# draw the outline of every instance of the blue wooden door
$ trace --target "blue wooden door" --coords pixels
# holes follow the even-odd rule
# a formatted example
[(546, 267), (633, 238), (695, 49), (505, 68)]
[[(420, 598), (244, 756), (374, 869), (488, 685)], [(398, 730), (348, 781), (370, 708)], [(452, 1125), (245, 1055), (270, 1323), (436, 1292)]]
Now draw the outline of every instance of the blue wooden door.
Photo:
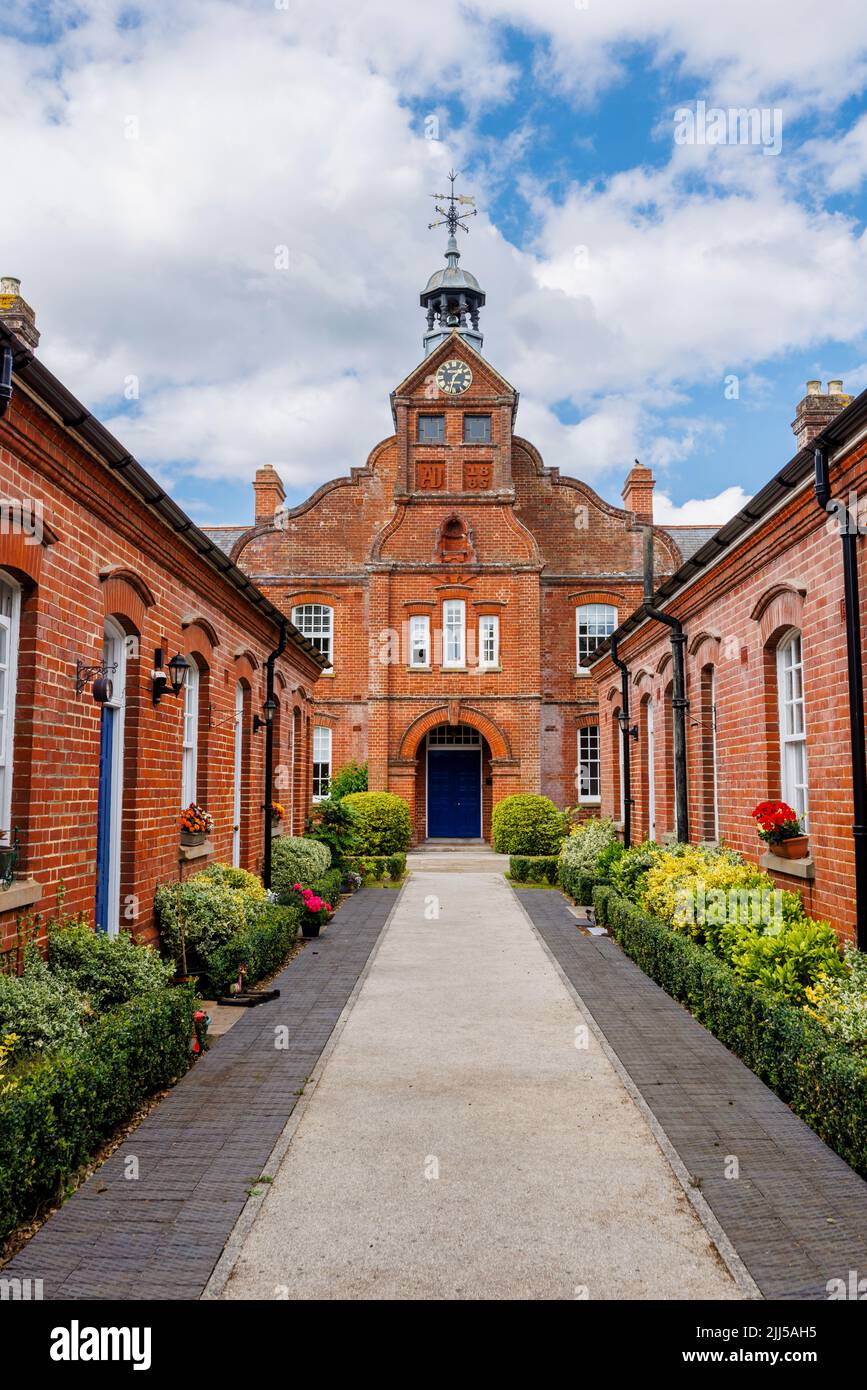
[(111, 811), (114, 732), (116, 712), (114, 708), (104, 705), (101, 712), (98, 800), (96, 885), (95, 924), (98, 931), (107, 932), (109, 924), (109, 889), (111, 873)]
[(427, 833), (430, 838), (477, 838), (481, 836), (481, 796), (480, 753), (479, 749), (430, 749), (428, 756), (428, 822)]

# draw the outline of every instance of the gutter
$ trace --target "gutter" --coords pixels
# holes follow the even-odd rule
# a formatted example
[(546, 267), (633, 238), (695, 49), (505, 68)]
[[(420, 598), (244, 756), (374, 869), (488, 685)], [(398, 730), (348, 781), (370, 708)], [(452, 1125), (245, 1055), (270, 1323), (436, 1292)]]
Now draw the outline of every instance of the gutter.
[(286, 617), (186, 514), (92, 413), (73, 396), (52, 373), (37, 360), (30, 350), (0, 319), (0, 419), (5, 412), (12, 394), (11, 371), (4, 405), (4, 381), (8, 360), (18, 377), (34, 394), (39, 402), (55, 413), (66, 428), (74, 431), (94, 451), (109, 470), (117, 475), (159, 519), (192, 548), (197, 557), (204, 560), (223, 577), (279, 629), (286, 622), (293, 644), (313, 659), (320, 669), (324, 669), (324, 660), (311, 641), (298, 631)]

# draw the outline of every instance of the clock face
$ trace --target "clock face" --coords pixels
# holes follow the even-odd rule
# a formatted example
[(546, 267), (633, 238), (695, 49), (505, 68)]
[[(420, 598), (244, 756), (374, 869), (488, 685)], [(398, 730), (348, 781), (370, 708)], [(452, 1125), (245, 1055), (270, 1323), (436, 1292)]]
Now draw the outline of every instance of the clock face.
[(457, 395), (466, 391), (472, 382), (472, 373), (468, 365), (459, 359), (449, 359), (440, 366), (436, 374), (437, 386), (447, 395)]

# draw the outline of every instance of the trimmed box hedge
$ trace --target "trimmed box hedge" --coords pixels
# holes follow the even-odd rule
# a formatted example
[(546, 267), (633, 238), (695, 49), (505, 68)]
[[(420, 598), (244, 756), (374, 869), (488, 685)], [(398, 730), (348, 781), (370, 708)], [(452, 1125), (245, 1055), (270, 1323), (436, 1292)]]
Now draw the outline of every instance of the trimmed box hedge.
[(610, 886), (599, 885), (592, 894), (597, 919), (608, 926), (627, 955), (736, 1055), (862, 1177), (867, 1177), (867, 1062), (827, 1035), (821, 1025), (802, 1010), (738, 979), (733, 970), (701, 945), (647, 915), (642, 908), (617, 894)]
[(510, 878), (515, 882), (544, 883), (555, 885), (558, 881), (559, 859), (557, 855), (542, 855), (530, 856), (514, 854), (510, 856), (509, 869)]
[(277, 971), (296, 942), (300, 915), (294, 906), (267, 904), (255, 922), (237, 933), (215, 950), (205, 964), (199, 979), (199, 990), (212, 990), (215, 997), (228, 994), (231, 985), (237, 980), (241, 966), (246, 966), (245, 982), (248, 986)]
[(60, 1053), (11, 1078), (15, 1085), (0, 1098), (0, 1240), (5, 1239), (18, 1224), (33, 1217), (45, 1203), (59, 1199), (67, 1181), (134, 1112), (152, 1093), (175, 1082), (190, 1066), (195, 991), (188, 986), (156, 990), (137, 997), (89, 1025), (85, 1039), (73, 1051)]
[(397, 883), (406, 872), (407, 855), (403, 852), (396, 852), (389, 855), (361, 855), (347, 856), (345, 869), (357, 872), (365, 882), (377, 881), (389, 878)]

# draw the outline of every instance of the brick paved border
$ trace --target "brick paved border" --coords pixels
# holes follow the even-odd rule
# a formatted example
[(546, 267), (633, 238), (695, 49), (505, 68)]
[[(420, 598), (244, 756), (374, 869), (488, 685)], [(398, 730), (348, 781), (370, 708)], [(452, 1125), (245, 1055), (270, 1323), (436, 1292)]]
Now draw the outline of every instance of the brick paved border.
[[(867, 1184), (731, 1052), (638, 968), (611, 938), (582, 935), (564, 897), (557, 891), (513, 889), (546, 946), (575, 990), (581, 1006), (609, 1046), (652, 1115), (762, 1295), (768, 1299), (825, 1300), (829, 1279), (847, 1279), (851, 1269), (867, 1277)], [(741, 1169), (738, 1180), (724, 1178), (724, 1160), (736, 1155)]]
[[(6, 1277), (43, 1279), (45, 1299), (199, 1299), (247, 1200), (250, 1182), (262, 1172), (396, 904), (397, 892), (364, 888), (343, 903), (322, 936), (308, 945), (274, 982), (281, 998), (247, 1011), (122, 1144), (2, 1271)], [(139, 1180), (126, 1180), (123, 1171), (130, 1155), (139, 1161)], [(288, 1048), (275, 1047), (275, 1028), (288, 1028)]]

